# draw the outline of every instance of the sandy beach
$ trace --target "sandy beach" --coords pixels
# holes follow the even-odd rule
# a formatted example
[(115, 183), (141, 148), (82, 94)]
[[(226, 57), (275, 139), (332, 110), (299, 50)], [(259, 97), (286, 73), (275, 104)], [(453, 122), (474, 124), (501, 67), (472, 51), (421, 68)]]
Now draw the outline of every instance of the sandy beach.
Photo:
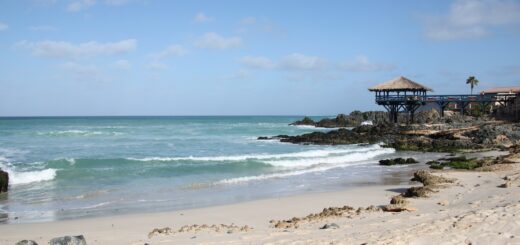
[[(410, 198), (410, 211), (399, 212), (365, 211), (365, 207), (387, 205), (391, 197), (403, 192), (410, 185), (390, 185), (363, 187), (344, 191), (308, 194), (289, 197), (268, 199), (229, 205), (170, 212), (138, 214), (38, 223), (0, 225), (0, 244), (13, 244), (24, 239), (34, 240), (42, 245), (54, 237), (83, 234), (89, 244), (289, 244), (430, 244), (434, 241), (438, 244), (520, 244), (520, 224), (517, 217), (520, 213), (520, 196), (516, 194), (520, 184), (520, 166), (502, 163), (496, 171), (443, 171), (434, 173), (444, 177), (456, 179), (456, 182), (439, 189), (428, 198)], [(337, 217), (332, 217), (299, 223), (298, 228), (278, 229), (269, 221), (303, 217), (311, 213), (318, 213), (325, 207), (341, 207), (345, 205), (356, 208), (361, 206), (364, 210)], [(161, 230), (151, 234), (155, 228), (170, 228), (171, 232), (160, 234)], [(323, 225), (333, 223), (338, 226), (328, 229), (320, 229)], [(190, 229), (184, 226), (194, 225), (206, 226)], [(508, 187), (499, 187), (507, 181), (503, 179), (508, 178)]]

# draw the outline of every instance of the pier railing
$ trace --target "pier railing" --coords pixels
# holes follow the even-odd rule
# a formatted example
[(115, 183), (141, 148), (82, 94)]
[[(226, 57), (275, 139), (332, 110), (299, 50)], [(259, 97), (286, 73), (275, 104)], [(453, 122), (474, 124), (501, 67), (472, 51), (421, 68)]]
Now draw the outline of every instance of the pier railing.
[(490, 102), (505, 101), (516, 97), (516, 94), (494, 94), (474, 95), (461, 94), (457, 95), (380, 95), (376, 96), (376, 102)]

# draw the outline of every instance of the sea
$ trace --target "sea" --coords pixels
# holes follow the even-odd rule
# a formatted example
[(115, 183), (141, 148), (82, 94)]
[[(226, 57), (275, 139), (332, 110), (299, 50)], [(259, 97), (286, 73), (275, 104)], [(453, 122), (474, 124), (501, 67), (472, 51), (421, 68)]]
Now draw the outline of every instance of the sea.
[[(301, 116), (176, 116), (172, 117), (32, 117), (0, 118), (0, 168), (10, 174), (10, 192), (0, 194), (0, 223), (16, 223), (39, 222), (121, 214), (155, 212), (187, 209), (308, 193), (342, 190), (361, 186), (408, 183), (411, 171), (424, 167), (427, 159), (432, 158), (432, 154), (409, 152), (400, 152), (374, 144), (326, 146), (282, 143), (277, 140), (258, 140), (258, 136), (295, 135), (317, 131), (327, 132), (332, 129), (288, 125)], [(379, 160), (394, 157), (414, 157), (423, 164), (385, 167), (378, 164)], [(323, 117), (312, 117), (317, 120)]]

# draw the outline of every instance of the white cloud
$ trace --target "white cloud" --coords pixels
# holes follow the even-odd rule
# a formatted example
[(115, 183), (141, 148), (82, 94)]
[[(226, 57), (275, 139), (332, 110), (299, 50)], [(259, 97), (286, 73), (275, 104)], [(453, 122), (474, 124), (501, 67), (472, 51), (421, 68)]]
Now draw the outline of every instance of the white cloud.
[(47, 32), (56, 31), (57, 29), (56, 27), (48, 25), (40, 25), (38, 26), (33, 26), (29, 27), (29, 30), (33, 31), (42, 32)]
[(187, 52), (185, 48), (183, 46), (175, 44), (173, 44), (169, 46), (164, 50), (160, 52), (156, 53), (150, 54), (150, 58), (154, 59), (155, 60), (162, 60), (171, 57), (179, 56), (183, 55)]
[(10, 27), (8, 25), (2, 22), (0, 22), (0, 31), (3, 31), (8, 29)]
[(33, 55), (37, 56), (70, 60), (86, 58), (102, 55), (110, 55), (126, 53), (130, 52), (136, 49), (137, 43), (136, 39), (128, 39), (117, 42), (107, 43), (89, 42), (77, 44), (73, 44), (68, 42), (58, 41), (47, 41), (35, 42), (21, 41), (16, 43), (15, 47), (31, 50)]
[(269, 58), (263, 57), (247, 56), (243, 56), (240, 60), (241, 63), (248, 67), (256, 69), (271, 69), (275, 67), (275, 63), (271, 60)]
[(68, 62), (63, 64), (59, 65), (59, 68), (74, 79), (80, 81), (87, 81), (91, 82), (106, 81), (108, 80), (103, 74), (100, 69), (93, 65), (88, 65), (80, 64), (73, 62)]
[(104, 0), (104, 3), (108, 5), (110, 5), (117, 6), (126, 4), (131, 2), (134, 0)]
[(223, 37), (214, 32), (210, 32), (205, 34), (196, 41), (195, 45), (201, 48), (214, 49), (227, 49), (240, 47), (242, 44), (242, 40), (241, 38), (237, 36), (229, 37)]
[(66, 9), (70, 12), (76, 12), (89, 8), (95, 4), (96, 4), (96, 0), (72, 0), (74, 1), (70, 1)]
[(396, 68), (395, 66), (391, 64), (375, 63), (370, 62), (368, 58), (365, 56), (358, 56), (354, 62), (344, 62), (339, 64), (339, 68), (343, 70), (355, 72), (370, 72), (387, 71), (391, 71), (395, 69)]
[(450, 7), (449, 13), (441, 16), (430, 16), (425, 19), (425, 36), (430, 39), (437, 40), (449, 40), (479, 38), (488, 35), (493, 27), (498, 27), (520, 23), (520, 2), (512, 0), (456, 0)]
[(129, 61), (125, 59), (121, 59), (119, 60), (118, 60), (113, 64), (114, 66), (115, 67), (122, 70), (127, 70), (131, 69), (131, 65)]
[[(97, 4), (99, 2), (96, 0), (71, 0), (67, 5), (66, 10), (70, 12), (77, 12), (88, 9), (89, 8)], [(112, 6), (120, 6), (133, 2), (137, 2), (137, 0), (105, 0), (101, 1), (98, 1), (105, 5)]]
[(298, 53), (294, 53), (284, 57), (280, 62), (279, 67), (280, 69), (289, 70), (318, 70), (324, 68), (326, 64), (325, 60), (317, 56), (309, 56)]
[(195, 15), (194, 20), (195, 22), (200, 23), (208, 22), (213, 20), (213, 18), (206, 15), (202, 12), (200, 12)]

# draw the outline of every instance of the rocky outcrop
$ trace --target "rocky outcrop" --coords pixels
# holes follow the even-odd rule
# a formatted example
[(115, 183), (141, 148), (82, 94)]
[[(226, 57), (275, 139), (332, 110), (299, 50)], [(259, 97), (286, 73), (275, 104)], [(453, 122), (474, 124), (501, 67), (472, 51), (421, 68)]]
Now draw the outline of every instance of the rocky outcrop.
[(280, 138), (280, 142), (286, 142), (302, 144), (330, 145), (349, 144), (372, 143), (376, 143), (380, 141), (380, 137), (376, 135), (372, 135), (365, 133), (358, 133), (352, 130), (344, 129), (340, 129), (325, 133), (323, 132), (315, 132), (301, 135), (297, 136), (288, 136)]
[(342, 127), (352, 127), (359, 126), (365, 121), (371, 121), (375, 124), (387, 122), (388, 118), (388, 114), (386, 112), (378, 111), (372, 111), (364, 112), (358, 111), (354, 111), (349, 114), (350, 115), (340, 114), (333, 118), (326, 118), (321, 120), (314, 125), (317, 127), (331, 128)]
[(478, 130), (469, 132), (464, 135), (473, 139), (476, 143), (486, 145), (497, 145), (510, 146), (515, 144), (520, 141), (520, 124), (487, 124), (489, 125), (484, 125)]
[(299, 120), (289, 124), (289, 125), (293, 125), (295, 126), (299, 125), (314, 126), (316, 125), (316, 122), (310, 118), (309, 117), (305, 117), (301, 120)]
[[(324, 119), (314, 124), (318, 127), (345, 127), (359, 124), (351, 130), (343, 128), (326, 132), (316, 132), (295, 136), (280, 135), (273, 137), (259, 137), (259, 139), (277, 139), (283, 142), (302, 144), (333, 145), (346, 144), (383, 143), (388, 147), (403, 151), (442, 152), (458, 152), (464, 150), (503, 149), (516, 144), (520, 144), (520, 125), (495, 121), (491, 118), (483, 117), (476, 118), (454, 114), (447, 118), (440, 118), (436, 110), (425, 110), (416, 115), (417, 121), (423, 123), (413, 124), (394, 124), (387, 122), (387, 112), (363, 112), (355, 111), (348, 115), (341, 114), (332, 119)], [(365, 120), (371, 120), (374, 125), (358, 125)], [(311, 123), (309, 119), (304, 119), (298, 124)]]
[[(382, 124), (389, 123), (389, 117), (387, 112), (381, 111), (370, 111), (364, 112), (358, 111), (354, 111), (347, 115), (345, 114), (339, 114), (334, 118), (325, 118), (317, 122), (308, 117), (306, 117), (301, 120), (292, 123), (289, 125), (308, 125), (312, 126), (328, 128), (349, 127), (354, 127), (362, 125), (362, 123), (366, 121), (370, 121), (374, 124)], [(415, 123), (437, 123), (442, 121), (439, 114), (437, 110), (432, 109), (415, 113)], [(399, 119), (398, 123), (409, 123), (409, 118), (404, 115), (397, 118)], [(461, 121), (457, 118), (454, 118), (453, 121)]]
[(67, 236), (54, 238), (49, 241), (49, 245), (85, 245), (87, 244), (85, 239), (83, 235), (79, 235), (77, 236)]
[(8, 173), (0, 169), (0, 193), (9, 191), (8, 190), (9, 178), (9, 177)]

